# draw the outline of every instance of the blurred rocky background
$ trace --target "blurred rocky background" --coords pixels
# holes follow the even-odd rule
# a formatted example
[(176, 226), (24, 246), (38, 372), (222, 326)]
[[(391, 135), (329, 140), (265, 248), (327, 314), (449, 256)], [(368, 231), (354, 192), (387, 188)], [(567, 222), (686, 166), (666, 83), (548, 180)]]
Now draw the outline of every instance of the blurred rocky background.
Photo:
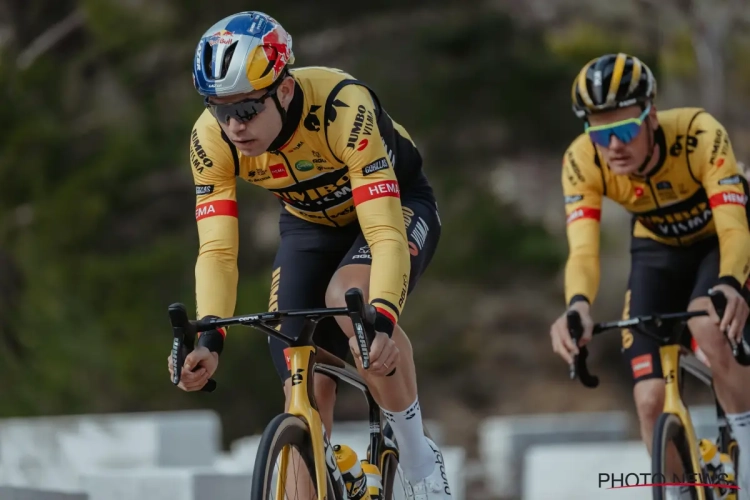
[[(437, 192), (443, 226), (442, 240), (433, 263), (407, 304), (401, 323), (414, 344), (424, 413), (443, 425), (445, 441), (475, 454), (477, 422), (489, 415), (633, 409), (629, 375), (619, 357), (620, 336), (616, 333), (592, 346), (592, 369), (603, 381), (594, 392), (568, 380), (566, 366), (550, 352), (548, 325), (563, 311), (562, 272), (567, 252), (560, 178), (562, 152), (583, 128), (570, 109), (570, 82), (585, 62), (601, 53), (627, 51), (651, 65), (659, 81), (658, 107), (704, 106), (728, 127), (738, 159), (750, 156), (750, 8), (743, 0), (487, 0), (381, 1), (362, 3), (322, 0), (255, 1), (221, 0), (0, 0), (0, 296), (0, 417), (207, 408), (220, 413), (224, 442), (261, 431), (269, 419), (282, 408), (282, 395), (263, 334), (234, 328), (217, 376), (221, 388), (214, 394), (186, 394), (170, 385), (165, 364), (171, 340), (166, 306), (179, 300), (194, 310), (194, 265), (198, 247), (188, 149), (190, 129), (203, 107), (190, 76), (192, 53), (201, 33), (224, 16), (249, 8), (270, 13), (293, 34), (297, 64), (340, 67), (373, 86), (390, 114), (408, 129), (423, 152), (426, 172)], [(269, 193), (241, 182), (239, 187), (241, 240), (237, 313), (265, 311), (277, 238), (278, 203)], [(610, 203), (604, 209), (601, 286), (594, 319), (619, 317), (628, 269), (628, 216)], [(363, 398), (342, 387), (336, 412), (343, 421), (367, 417)], [(711, 403), (698, 388), (688, 397)]]

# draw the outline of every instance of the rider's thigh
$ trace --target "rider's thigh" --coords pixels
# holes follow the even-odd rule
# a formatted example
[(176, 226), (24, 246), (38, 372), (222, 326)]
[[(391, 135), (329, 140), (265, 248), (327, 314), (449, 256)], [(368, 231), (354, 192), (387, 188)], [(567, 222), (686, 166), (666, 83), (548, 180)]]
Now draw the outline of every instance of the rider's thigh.
[[(321, 308), (325, 306), (325, 292), (330, 278), (335, 272), (342, 258), (348, 251), (358, 234), (357, 229), (335, 228), (309, 223), (283, 211), (279, 223), (281, 239), (274, 262), (271, 278), (269, 305), (269, 311), (305, 308)], [(346, 339), (332, 318), (324, 318), (317, 326), (314, 338), (316, 344), (338, 356), (348, 354)], [(282, 381), (287, 380), (290, 376), (288, 362), (285, 355), (286, 343), (271, 337), (268, 342), (273, 362)], [(304, 317), (288, 317), (281, 324), (281, 332), (292, 337), (298, 336), (304, 324)]]
[[(710, 311), (712, 307), (707, 292), (715, 283), (720, 271), (720, 249), (718, 239), (714, 238), (700, 244), (702, 253), (698, 267), (697, 275), (690, 299), (688, 310), (694, 311), (699, 310), (705, 310)], [(689, 319), (688, 324), (691, 334), (700, 348), (706, 356), (713, 369), (720, 371), (732, 362), (731, 351), (728, 344), (715, 323), (707, 316), (703, 316)]]
[[(644, 238), (634, 238), (631, 244), (631, 269), (623, 314), (625, 318), (659, 313), (685, 312), (695, 278), (697, 266), (691, 252), (683, 252), (678, 249)], [(622, 352), (635, 383), (650, 379), (661, 379), (663, 375), (660, 356), (659, 345), (655, 340), (642, 334), (637, 330), (625, 329), (622, 336)], [(669, 334), (652, 327), (649, 332), (655, 335), (665, 335)]]
[(633, 390), (634, 399), (639, 420), (643, 423), (653, 425), (663, 411), (665, 392), (665, 384), (662, 378), (651, 378), (642, 380), (636, 383)]
[[(422, 197), (404, 196), (402, 200), (402, 213), (410, 259), (410, 270), (407, 296), (413, 292), (419, 280), (430, 264), (439, 243), (441, 232), (441, 224), (436, 204), (433, 200)], [(360, 233), (341, 262), (328, 287), (326, 294), (326, 306), (331, 307), (341, 307), (345, 305), (344, 295), (347, 290), (353, 287), (359, 288), (365, 293), (365, 300), (369, 302), (370, 267), (372, 262), (371, 250), (364, 234)], [(348, 318), (340, 318), (336, 320), (347, 335), (352, 336), (354, 331)]]

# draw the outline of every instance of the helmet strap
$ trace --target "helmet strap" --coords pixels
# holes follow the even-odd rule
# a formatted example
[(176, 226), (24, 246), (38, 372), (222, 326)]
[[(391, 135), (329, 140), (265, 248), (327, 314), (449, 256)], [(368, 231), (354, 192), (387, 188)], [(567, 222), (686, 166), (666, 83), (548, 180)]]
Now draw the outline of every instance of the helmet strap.
[(282, 125), (279, 133), (269, 147), (267, 151), (277, 151), (287, 143), (294, 133), (298, 125), (302, 115), (302, 109), (303, 99), (302, 92), (296, 81), (292, 97), (286, 110), (283, 107), (276, 92), (268, 96), (273, 100), (281, 118)]
[(272, 95), (272, 98), (280, 114), (282, 123), (282, 130), (284, 125), (286, 123), (287, 115), (287, 110), (283, 108), (278, 98), (277, 92)]
[(649, 135), (649, 141), (648, 152), (647, 156), (641, 166), (637, 170), (638, 174), (643, 174), (644, 170), (647, 168), (653, 157), (653, 153), (655, 144), (655, 133), (652, 129), (649, 121), (647, 120), (646, 122)]

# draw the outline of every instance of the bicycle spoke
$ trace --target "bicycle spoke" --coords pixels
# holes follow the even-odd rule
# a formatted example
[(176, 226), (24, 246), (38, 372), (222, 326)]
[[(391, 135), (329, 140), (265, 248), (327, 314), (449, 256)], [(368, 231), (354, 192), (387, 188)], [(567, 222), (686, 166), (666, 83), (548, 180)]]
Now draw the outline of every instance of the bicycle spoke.
[[(286, 481), (283, 489), (284, 493), (283, 500), (317, 500), (314, 483), (309, 479), (309, 475), (305, 476), (306, 467), (297, 448), (291, 445), (290, 456), (286, 473)], [(276, 500), (276, 490), (279, 479), (282, 475), (281, 466), (281, 457), (279, 456), (274, 465), (272, 497), (266, 500)], [(301, 483), (308, 483), (300, 487)], [(306, 489), (309, 493), (304, 493)]]

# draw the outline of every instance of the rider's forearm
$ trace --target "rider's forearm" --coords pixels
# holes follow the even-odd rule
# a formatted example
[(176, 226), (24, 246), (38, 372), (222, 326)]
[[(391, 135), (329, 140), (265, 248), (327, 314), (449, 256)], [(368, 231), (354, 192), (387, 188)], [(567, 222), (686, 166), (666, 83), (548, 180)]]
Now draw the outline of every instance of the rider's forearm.
[(570, 304), (579, 300), (586, 300), (590, 305), (594, 300), (598, 291), (600, 275), (598, 256), (584, 253), (577, 253), (569, 257), (565, 269), (565, 292), (566, 304)]
[[(750, 233), (747, 227), (747, 222), (745, 218), (744, 207), (725, 207), (714, 207), (715, 222), (719, 230), (720, 260), (719, 282), (730, 285), (740, 291), (746, 282), (750, 271)], [(731, 211), (737, 213), (722, 213)]]
[(197, 318), (208, 316), (228, 317), (233, 315), (236, 301), (238, 277), (237, 260), (237, 253), (229, 249), (213, 249), (208, 251), (202, 251), (197, 260), (195, 269)]
[(202, 318), (208, 316), (227, 317), (232, 316), (235, 308), (238, 278), (237, 258), (238, 254), (238, 226), (236, 217), (222, 217), (216, 216), (203, 219), (198, 221), (198, 231), (200, 244), (198, 257), (195, 268), (197, 318)]
[(381, 226), (373, 230), (379, 232), (376, 242), (371, 245), (372, 264), (369, 295), (370, 301), (377, 309), (376, 329), (390, 335), (405, 304), (409, 281), (410, 270), (409, 249), (404, 234), (396, 229), (385, 226)]
[[(599, 236), (600, 232), (599, 219), (600, 208), (593, 209), (583, 207), (572, 212), (568, 217), (567, 235), (569, 250), (569, 255), (565, 269), (565, 299), (567, 304), (580, 300), (586, 300), (589, 304), (593, 303), (598, 290), (600, 275), (599, 248)], [(583, 215), (577, 216), (580, 211)]]

